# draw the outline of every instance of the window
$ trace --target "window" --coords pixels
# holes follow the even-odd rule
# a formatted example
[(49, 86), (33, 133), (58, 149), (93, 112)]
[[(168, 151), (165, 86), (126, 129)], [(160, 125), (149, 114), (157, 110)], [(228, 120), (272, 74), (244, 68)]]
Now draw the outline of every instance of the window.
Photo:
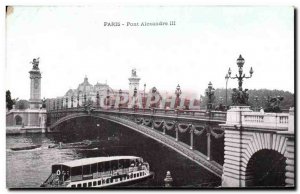
[(103, 178), (102, 183), (103, 184), (105, 184), (105, 180)]
[(76, 185), (71, 185), (71, 188), (76, 188)]
[(134, 174), (134, 178), (136, 178), (136, 174)]
[(137, 177), (139, 177), (139, 175), (141, 174), (137, 173)]
[(101, 180), (98, 180), (98, 185), (101, 185)]
[(77, 188), (81, 188), (82, 185), (81, 184), (77, 184)]
[(110, 179), (106, 179), (106, 180), (107, 185), (110, 181)]
[(142, 172), (140, 172), (140, 176), (142, 176)]
[(91, 165), (91, 173), (97, 173), (97, 163), (95, 163)]
[(88, 182), (88, 187), (92, 187), (92, 182)]
[(82, 168), (80, 165), (79, 167), (75, 167), (71, 168), (71, 176), (75, 176), (82, 175)]
[(22, 117), (18, 115), (15, 117), (16, 126), (17, 125), (22, 125)]
[(93, 183), (93, 186), (97, 186), (97, 182), (95, 180)]
[(90, 165), (84, 165), (83, 168), (83, 175), (87, 175), (91, 174), (91, 170), (90, 172), (91, 168)]
[(87, 187), (87, 183), (83, 183), (83, 186), (84, 188)]

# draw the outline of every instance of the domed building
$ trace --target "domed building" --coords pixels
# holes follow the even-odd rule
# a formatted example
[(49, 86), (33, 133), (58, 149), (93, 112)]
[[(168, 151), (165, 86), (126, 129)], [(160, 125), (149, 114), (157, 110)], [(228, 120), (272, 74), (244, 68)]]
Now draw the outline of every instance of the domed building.
[(84, 81), (78, 85), (77, 89), (69, 89), (64, 96), (64, 98), (68, 98), (68, 106), (71, 107), (72, 99), (73, 101), (73, 106), (76, 107), (77, 105), (78, 99), (81, 106), (83, 101), (84, 103), (84, 98), (86, 95), (86, 100), (89, 101), (90, 101), (94, 104), (96, 103), (97, 99), (97, 94), (99, 94), (99, 99), (101, 102), (101, 99), (105, 98), (108, 96), (113, 96), (115, 92), (109, 86), (107, 83), (98, 83), (98, 82), (94, 85), (90, 84), (88, 80), (87, 76), (85, 76)]

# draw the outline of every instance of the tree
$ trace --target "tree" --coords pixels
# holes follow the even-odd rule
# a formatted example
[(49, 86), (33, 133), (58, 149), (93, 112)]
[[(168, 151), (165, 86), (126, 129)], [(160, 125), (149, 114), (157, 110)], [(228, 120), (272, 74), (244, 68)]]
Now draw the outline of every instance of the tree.
[(10, 110), (12, 109), (14, 104), (14, 100), (11, 99), (11, 93), (8, 89), (6, 92), (6, 107), (9, 111)]
[(16, 109), (23, 109), (21, 110), (29, 108), (29, 102), (26, 100), (18, 100), (15, 105)]

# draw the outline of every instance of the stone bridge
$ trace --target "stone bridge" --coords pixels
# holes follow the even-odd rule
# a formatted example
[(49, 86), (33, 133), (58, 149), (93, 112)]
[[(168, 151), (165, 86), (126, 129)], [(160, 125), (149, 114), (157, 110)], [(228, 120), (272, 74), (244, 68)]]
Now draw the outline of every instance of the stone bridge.
[[(295, 187), (295, 161), (294, 152), (295, 148), (294, 131), (294, 110), (292, 107), (289, 113), (272, 113), (254, 112), (246, 106), (232, 106), (227, 112), (213, 111), (209, 112), (203, 111), (198, 111), (155, 109), (130, 109), (126, 108), (112, 109), (92, 109), (74, 108), (51, 110), (47, 113), (47, 124), (48, 132), (59, 132), (58, 125), (70, 119), (81, 117), (92, 117), (104, 119), (124, 126), (151, 138), (165, 145), (202, 166), (219, 177), (222, 177), (222, 187), (240, 187), (263, 186), (281, 186)], [(211, 136), (217, 139), (221, 137), (224, 141), (224, 161), (218, 163), (211, 159)], [(194, 148), (194, 137), (204, 133), (207, 135), (207, 154), (205, 155)], [(189, 145), (180, 141), (180, 135), (184, 133), (189, 133), (190, 137)], [(177, 134), (173, 137), (166, 133), (172, 130)]]

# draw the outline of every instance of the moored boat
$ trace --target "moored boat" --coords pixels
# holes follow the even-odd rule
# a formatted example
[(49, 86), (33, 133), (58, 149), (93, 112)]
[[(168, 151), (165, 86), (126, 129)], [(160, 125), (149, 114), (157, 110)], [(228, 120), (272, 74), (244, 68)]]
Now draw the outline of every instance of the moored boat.
[(42, 146), (40, 145), (33, 145), (29, 146), (19, 147), (11, 148), (11, 150), (16, 151), (30, 150), (34, 149), (39, 148)]
[(150, 167), (148, 163), (143, 161), (142, 157), (130, 156), (114, 156), (110, 157), (85, 158), (52, 165), (52, 171), (50, 175), (46, 181), (40, 187), (55, 188), (62, 188), (66, 187), (73, 188), (84, 188), (107, 187), (126, 185), (129, 185), (149, 178), (153, 176), (153, 172), (150, 172)]

